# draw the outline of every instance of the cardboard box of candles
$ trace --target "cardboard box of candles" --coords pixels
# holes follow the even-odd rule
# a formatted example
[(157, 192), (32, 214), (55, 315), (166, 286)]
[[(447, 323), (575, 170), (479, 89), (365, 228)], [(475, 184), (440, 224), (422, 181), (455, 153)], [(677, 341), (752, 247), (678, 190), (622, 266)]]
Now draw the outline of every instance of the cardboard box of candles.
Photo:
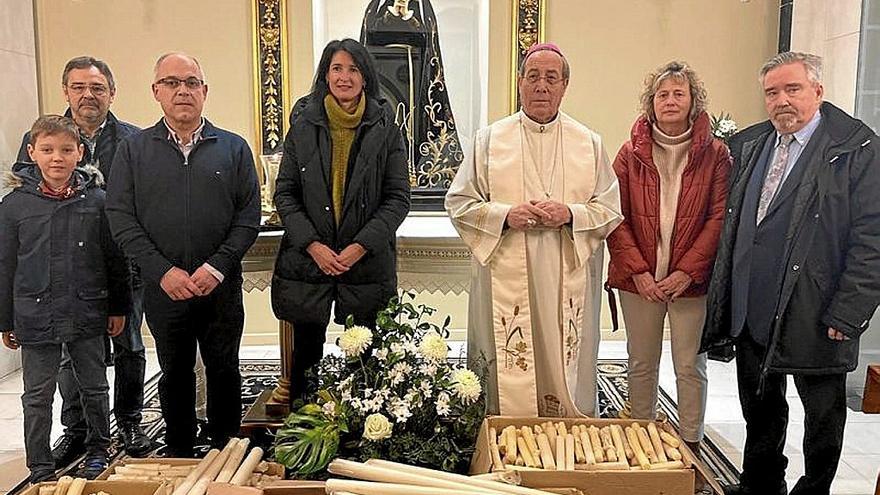
[(60, 495), (64, 493), (68, 495), (152, 495), (165, 493), (163, 482), (108, 481), (102, 480), (88, 481), (84, 479), (73, 479), (69, 477), (63, 477), (59, 482), (46, 482), (33, 485), (23, 491), (20, 495)]
[(326, 495), (325, 483), (320, 481), (300, 481), (286, 480), (284, 481), (278, 481), (264, 488), (264, 495)]
[(517, 470), (524, 486), (541, 489), (556, 488), (575, 488), (592, 495), (693, 495), (695, 481), (694, 456), (671, 427), (650, 421), (613, 419), (537, 418), (490, 416), (485, 419), (479, 433), (476, 449), (471, 465), (471, 474), (510, 470)]
[(205, 495), (212, 482), (226, 483), (237, 486), (261, 488), (285, 477), (284, 467), (278, 463), (263, 461), (263, 450), (257, 446), (248, 453), (249, 439), (232, 438), (223, 450), (212, 449), (203, 459), (183, 458), (133, 458), (127, 457), (114, 461), (97, 479), (115, 481), (153, 481), (166, 482), (174, 495)]

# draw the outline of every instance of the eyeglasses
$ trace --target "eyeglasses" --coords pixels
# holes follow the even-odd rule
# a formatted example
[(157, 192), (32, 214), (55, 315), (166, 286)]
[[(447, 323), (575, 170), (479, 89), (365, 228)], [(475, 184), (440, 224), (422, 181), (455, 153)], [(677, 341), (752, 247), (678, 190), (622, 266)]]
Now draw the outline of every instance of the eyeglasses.
[(98, 97), (103, 96), (108, 93), (109, 89), (105, 86), (100, 84), (91, 84), (76, 83), (68, 85), (68, 91), (75, 94), (83, 94), (86, 90), (90, 91), (92, 95)]
[(526, 76), (525, 75), (525, 79), (528, 83), (533, 85), (538, 83), (542, 79), (550, 86), (554, 86), (562, 82), (564, 80), (559, 76), (552, 74), (543, 76), (533, 73)]
[(181, 84), (185, 85), (188, 90), (196, 90), (200, 88), (204, 85), (204, 81), (195, 77), (191, 77), (186, 79), (181, 79), (174, 77), (167, 77), (156, 81), (155, 84), (163, 86), (170, 90), (176, 90)]

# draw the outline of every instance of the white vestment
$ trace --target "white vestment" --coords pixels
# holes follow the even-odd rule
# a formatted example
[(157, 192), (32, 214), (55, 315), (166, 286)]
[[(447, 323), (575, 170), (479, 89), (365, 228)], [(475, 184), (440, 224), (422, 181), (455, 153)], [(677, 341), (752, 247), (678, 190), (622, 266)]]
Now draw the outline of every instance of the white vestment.
[[(469, 304), (468, 353), (470, 363), (484, 355), (488, 362), (488, 410), (489, 414), (559, 416), (596, 415), (596, 359), (598, 351), (603, 241), (622, 220), (617, 180), (598, 135), (561, 112), (553, 122), (541, 125), (519, 112), (479, 131), (446, 196), (446, 208), (459, 234), (472, 251), (474, 262)], [(537, 228), (524, 231), (505, 228), (505, 219), (510, 208), (525, 201), (548, 199), (567, 204), (573, 216), (570, 224), (559, 229)]]

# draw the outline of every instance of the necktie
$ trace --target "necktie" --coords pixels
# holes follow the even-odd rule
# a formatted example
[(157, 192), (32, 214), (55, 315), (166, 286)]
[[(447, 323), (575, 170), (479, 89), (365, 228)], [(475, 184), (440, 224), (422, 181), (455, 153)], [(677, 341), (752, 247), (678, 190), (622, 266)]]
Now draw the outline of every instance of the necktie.
[(774, 159), (769, 169), (763, 184), (758, 207), (756, 220), (756, 224), (760, 224), (765, 217), (769, 207), (778, 190), (783, 178), (785, 170), (788, 160), (790, 145), (793, 139), (793, 134), (785, 134), (780, 136), (780, 143), (776, 150)]

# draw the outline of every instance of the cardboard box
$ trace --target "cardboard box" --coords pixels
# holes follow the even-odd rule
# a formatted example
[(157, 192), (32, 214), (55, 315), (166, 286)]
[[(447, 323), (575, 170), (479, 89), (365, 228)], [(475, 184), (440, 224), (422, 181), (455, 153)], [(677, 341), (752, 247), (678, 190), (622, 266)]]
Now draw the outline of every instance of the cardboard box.
[(316, 481), (302, 481), (287, 480), (276, 482), (263, 488), (264, 495), (326, 495), (324, 482)]
[(188, 458), (141, 458), (123, 457), (116, 460), (107, 467), (95, 480), (107, 480), (111, 474), (115, 474), (116, 467), (120, 466), (142, 464), (165, 464), (173, 466), (186, 466), (199, 464), (202, 459)]
[(880, 413), (880, 364), (873, 364), (868, 366), (862, 406), (862, 413)]
[[(115, 473), (118, 466), (130, 466), (140, 464), (164, 464), (174, 466), (194, 466), (200, 463), (202, 459), (190, 458), (141, 458), (123, 457), (110, 464), (96, 479), (99, 480), (108, 480), (110, 476)], [(284, 466), (276, 462), (269, 461), (265, 474), (284, 477), (285, 473)], [(174, 482), (168, 481), (172, 484)]]
[[(111, 495), (155, 495), (158, 493), (165, 493), (165, 484), (160, 482), (111, 481), (96, 481), (87, 481), (83, 490), (82, 495), (88, 495), (95, 494), (102, 491)], [(20, 495), (38, 495), (41, 487), (48, 486), (54, 486), (56, 482), (46, 483), (45, 482), (34, 485), (23, 491)]]
[[(695, 482), (694, 456), (682, 442), (681, 450), (684, 458), (685, 468), (681, 469), (649, 471), (553, 471), (545, 470), (521, 471), (522, 485), (534, 488), (574, 488), (586, 491), (591, 495), (693, 495)], [(491, 468), (491, 459), (489, 437), (489, 428), (494, 427), (499, 432), (505, 427), (511, 425), (518, 427), (539, 425), (548, 421), (556, 423), (563, 421), (567, 426), (578, 425), (594, 425), (600, 428), (613, 424), (627, 426), (635, 422), (645, 426), (649, 421), (615, 419), (569, 418), (534, 418), (491, 416), (485, 419), (480, 429), (475, 452), (471, 464), (471, 474), (488, 473)]]

